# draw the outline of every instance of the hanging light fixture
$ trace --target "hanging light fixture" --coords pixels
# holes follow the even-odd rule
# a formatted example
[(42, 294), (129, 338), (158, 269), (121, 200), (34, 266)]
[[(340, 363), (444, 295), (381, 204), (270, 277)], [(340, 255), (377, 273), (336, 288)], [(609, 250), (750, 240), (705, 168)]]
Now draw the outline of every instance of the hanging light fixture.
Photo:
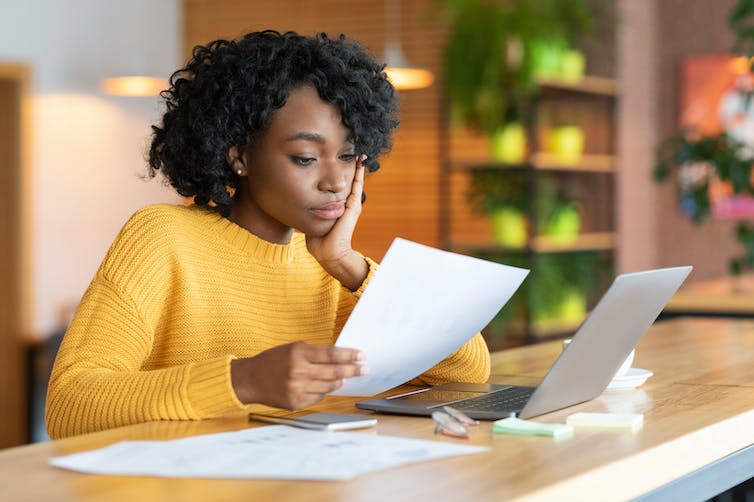
[(406, 60), (401, 48), (400, 39), (401, 26), (400, 21), (400, 0), (386, 0), (386, 31), (386, 37), (384, 57), (386, 66), (385, 72), (395, 88), (401, 90), (419, 89), (428, 87), (434, 82), (434, 75), (428, 70), (411, 66)]
[(101, 81), (100, 87), (103, 92), (110, 95), (121, 96), (139, 97), (148, 96), (157, 96), (160, 92), (168, 87), (167, 79), (141, 75), (129, 75), (127, 76), (122, 76), (106, 78)]

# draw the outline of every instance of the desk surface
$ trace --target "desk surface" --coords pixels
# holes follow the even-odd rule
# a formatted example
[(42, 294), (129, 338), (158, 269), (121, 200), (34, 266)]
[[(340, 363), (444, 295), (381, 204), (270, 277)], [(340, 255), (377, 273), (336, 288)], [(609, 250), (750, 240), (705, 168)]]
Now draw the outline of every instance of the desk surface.
[[(469, 441), (436, 436), (430, 419), (379, 415), (378, 434), (432, 439), (489, 446), (489, 453), (424, 462), (364, 475), (349, 482), (320, 482), (260, 480), (219, 480), (138, 478), (85, 475), (52, 468), (47, 463), (51, 456), (83, 451), (125, 439), (165, 439), (249, 427), (243, 415), (199, 422), (161, 422), (141, 424), (47, 443), (42, 443), (0, 451), (0, 500), (52, 500), (211, 500), (283, 498), (287, 500), (506, 500), (516, 498), (535, 500), (589, 499), (622, 500), (639, 496), (753, 444), (754, 440), (754, 322), (713, 319), (678, 319), (655, 324), (638, 346), (634, 366), (655, 371), (646, 384), (636, 390), (607, 392), (592, 401), (537, 418), (544, 422), (563, 422), (566, 416), (579, 410), (644, 413), (644, 429), (634, 434), (578, 430), (572, 439), (556, 442), (549, 438), (494, 435), (489, 422), (482, 424)], [(536, 383), (560, 352), (559, 341), (494, 353), (492, 382)], [(353, 398), (329, 398), (318, 407), (350, 413), (364, 413), (352, 407)]]
[(676, 315), (680, 314), (705, 315), (712, 314), (726, 316), (733, 315), (745, 317), (754, 317), (754, 274), (746, 274), (739, 276), (732, 276), (695, 282), (681, 288), (671, 299), (663, 312), (667, 314)]

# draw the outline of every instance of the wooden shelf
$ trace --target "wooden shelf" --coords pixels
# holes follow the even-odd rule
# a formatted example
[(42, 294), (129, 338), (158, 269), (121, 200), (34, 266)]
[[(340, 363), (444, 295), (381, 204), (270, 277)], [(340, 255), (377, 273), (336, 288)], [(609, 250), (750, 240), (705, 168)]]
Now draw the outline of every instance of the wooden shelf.
[[(440, 148), (442, 163), (440, 177), (440, 215), (439, 234), (444, 247), (452, 251), (481, 256), (498, 261), (510, 260), (529, 268), (537, 267), (539, 256), (547, 256), (553, 263), (553, 273), (562, 273), (570, 258), (579, 259), (578, 253), (589, 253), (584, 262), (595, 263), (595, 289), (604, 286), (605, 274), (612, 274), (617, 237), (614, 218), (614, 185), (618, 167), (618, 158), (615, 152), (615, 110), (619, 94), (617, 80), (610, 78), (587, 76), (577, 82), (567, 82), (556, 80), (537, 80), (537, 92), (532, 101), (534, 115), (525, 130), (528, 153), (522, 162), (508, 163), (492, 160), (492, 139), (468, 127), (452, 130), (446, 121)], [(506, 173), (524, 174), (514, 181), (525, 185), (527, 201), (521, 206), (530, 225), (530, 233), (544, 232), (545, 208), (540, 202), (553, 182), (564, 189), (562, 196), (578, 201), (584, 229), (604, 231), (582, 233), (570, 238), (555, 238), (542, 235), (530, 235), (521, 247), (508, 247), (495, 242), (489, 219), (474, 214), (473, 207), (469, 206), (468, 190), (479, 188), (481, 170), (491, 176), (491, 185), (496, 179), (504, 182)], [(528, 304), (529, 298), (522, 298), (509, 315), (512, 319), (500, 320), (485, 328), (485, 337), (501, 346), (531, 343), (571, 335), (581, 323), (559, 319), (535, 322)], [(548, 141), (550, 133), (560, 124), (569, 121), (583, 130), (585, 153), (573, 163), (552, 152)], [(580, 285), (578, 290), (590, 299), (600, 291), (582, 291)]]
[(496, 162), (482, 158), (476, 159), (470, 158), (450, 161), (449, 168), (455, 170), (498, 169), (522, 170), (531, 167), (538, 170), (549, 171), (592, 172), (600, 172), (611, 173), (615, 171), (616, 159), (615, 155), (586, 154), (582, 156), (578, 163), (566, 164), (555, 154), (544, 152), (538, 152), (531, 155), (528, 163), (518, 164), (509, 164)]
[(571, 164), (564, 164), (562, 160), (555, 154), (544, 152), (538, 152), (531, 156), (531, 164), (535, 169), (546, 170), (580, 171), (595, 172), (615, 172), (616, 157), (612, 155), (586, 154), (582, 156), (579, 162)]
[(538, 79), (537, 84), (543, 94), (549, 91), (562, 91), (594, 95), (609, 96), (618, 96), (617, 80), (611, 78), (590, 76), (586, 76), (577, 82), (566, 82), (557, 80), (543, 79)]
[(600, 233), (587, 233), (579, 234), (576, 238), (571, 241), (565, 241), (560, 238), (554, 238), (546, 236), (537, 236), (533, 238), (531, 247), (534, 251), (543, 253), (579, 251), (592, 250), (610, 250), (614, 248), (615, 242), (615, 234), (612, 232), (602, 232)]
[(585, 251), (605, 251), (612, 250), (615, 245), (615, 234), (611, 232), (581, 233), (572, 240), (565, 241), (561, 239), (544, 236), (537, 236), (533, 238), (529, 246), (518, 248), (504, 246), (488, 242), (454, 242), (450, 248), (456, 251), (475, 252), (524, 252), (551, 253)]

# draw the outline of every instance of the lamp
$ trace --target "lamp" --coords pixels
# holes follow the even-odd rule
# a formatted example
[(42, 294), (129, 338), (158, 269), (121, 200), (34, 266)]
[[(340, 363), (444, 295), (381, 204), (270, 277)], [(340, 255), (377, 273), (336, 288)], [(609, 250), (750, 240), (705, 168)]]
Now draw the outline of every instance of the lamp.
[(399, 0), (386, 0), (386, 37), (384, 58), (386, 66), (385, 71), (388, 78), (396, 89), (403, 90), (419, 89), (428, 87), (433, 83), (434, 79), (433, 73), (425, 69), (411, 66), (406, 60), (401, 49), (400, 40), (400, 9)]
[(167, 79), (141, 75), (129, 75), (123, 76), (106, 78), (101, 81), (100, 87), (103, 92), (110, 95), (121, 96), (139, 97), (148, 96), (157, 96), (163, 90), (167, 88), (168, 84)]

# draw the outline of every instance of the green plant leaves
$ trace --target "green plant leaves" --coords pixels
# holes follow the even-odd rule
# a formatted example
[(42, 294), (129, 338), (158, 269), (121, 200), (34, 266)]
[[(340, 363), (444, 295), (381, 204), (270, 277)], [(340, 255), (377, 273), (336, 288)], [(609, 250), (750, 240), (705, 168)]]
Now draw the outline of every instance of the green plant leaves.
[[(754, 158), (748, 146), (732, 138), (724, 132), (715, 135), (697, 137), (688, 132), (681, 132), (664, 141), (657, 150), (653, 176), (659, 183), (671, 179), (671, 174), (675, 172), (681, 181), (683, 174), (682, 170), (701, 164), (711, 167), (709, 174), (693, 183), (678, 183), (678, 195), (682, 212), (698, 225), (708, 218), (711, 212), (710, 183), (714, 179), (730, 182), (733, 193), (754, 195), (754, 188), (751, 183)], [(731, 273), (738, 274), (745, 268), (754, 268), (754, 230), (749, 223), (739, 223), (736, 232), (737, 239), (744, 249), (744, 256), (732, 259), (729, 265)]]
[(577, 36), (593, 29), (593, 14), (583, 0), (445, 0), (447, 18), (453, 26), (445, 49), (443, 64), (446, 91), (451, 104), (453, 122), (467, 124), (484, 133), (491, 134), (508, 123), (517, 120), (527, 121), (530, 114), (531, 101), (536, 88), (533, 72), (533, 55), (535, 45), (543, 42), (572, 43)]

